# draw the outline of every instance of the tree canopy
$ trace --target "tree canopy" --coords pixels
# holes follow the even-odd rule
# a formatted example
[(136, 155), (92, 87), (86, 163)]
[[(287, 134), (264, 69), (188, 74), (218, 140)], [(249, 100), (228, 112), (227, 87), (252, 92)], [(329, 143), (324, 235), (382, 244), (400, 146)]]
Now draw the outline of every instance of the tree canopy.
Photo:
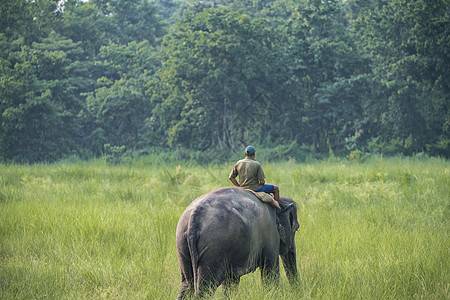
[(0, 2), (0, 161), (25, 162), (53, 161), (72, 155), (87, 158), (104, 155), (113, 148), (137, 152), (152, 149), (181, 149), (227, 153), (242, 149), (249, 143), (270, 147), (285, 146), (290, 152), (335, 153), (347, 154), (354, 151), (384, 154), (406, 154), (423, 153), (450, 157), (450, 85), (447, 76), (450, 72), (450, 0), (444, 0), (368, 0), (329, 1), (313, 0), (214, 1), (174, 0), (161, 1), (77, 0), (12, 0)]

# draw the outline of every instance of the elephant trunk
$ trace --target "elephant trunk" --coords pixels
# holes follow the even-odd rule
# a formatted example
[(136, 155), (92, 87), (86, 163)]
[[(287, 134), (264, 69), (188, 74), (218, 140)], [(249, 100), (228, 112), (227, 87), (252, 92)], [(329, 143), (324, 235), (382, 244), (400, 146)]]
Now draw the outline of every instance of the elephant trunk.
[(297, 219), (297, 214), (295, 205), (292, 203), (282, 209), (279, 214), (279, 220), (280, 246), (279, 253), (281, 257), (287, 277), (290, 283), (293, 284), (297, 281), (297, 271), (296, 256), (295, 233), (299, 227)]
[(286, 275), (291, 285), (296, 283), (297, 281), (298, 283), (298, 276), (296, 260), (296, 251), (295, 244), (294, 242), (291, 248), (286, 255), (281, 255), (282, 262), (286, 273)]

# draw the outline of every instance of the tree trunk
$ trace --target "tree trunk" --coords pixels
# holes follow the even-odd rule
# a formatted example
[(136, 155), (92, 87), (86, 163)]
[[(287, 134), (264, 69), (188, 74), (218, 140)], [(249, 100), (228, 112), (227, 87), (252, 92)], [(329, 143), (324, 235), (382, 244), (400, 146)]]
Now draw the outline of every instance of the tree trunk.
[(313, 137), (313, 143), (314, 151), (317, 153), (319, 149), (319, 145), (320, 139), (319, 133), (316, 131), (315, 130)]
[(218, 127), (217, 130), (217, 139), (219, 146), (219, 148), (223, 150), (224, 148), (224, 144), (222, 140), (221, 139), (220, 129)]
[(222, 134), (223, 138), (222, 140), (224, 145), (225, 145), (229, 144), (227, 134), (227, 114), (226, 103), (226, 99), (224, 96), (223, 103), (222, 120)]

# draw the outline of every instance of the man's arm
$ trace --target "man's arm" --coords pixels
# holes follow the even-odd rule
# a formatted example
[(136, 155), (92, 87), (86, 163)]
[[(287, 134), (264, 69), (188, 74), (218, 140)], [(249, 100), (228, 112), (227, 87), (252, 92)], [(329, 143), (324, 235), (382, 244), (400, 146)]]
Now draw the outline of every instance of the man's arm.
[(240, 186), (236, 179), (230, 176), (229, 179), (236, 187), (240, 187)]
[(266, 184), (265, 183), (265, 175), (261, 165), (259, 165), (258, 172), (258, 176), (257, 174), (259, 181), (259, 183), (262, 185)]

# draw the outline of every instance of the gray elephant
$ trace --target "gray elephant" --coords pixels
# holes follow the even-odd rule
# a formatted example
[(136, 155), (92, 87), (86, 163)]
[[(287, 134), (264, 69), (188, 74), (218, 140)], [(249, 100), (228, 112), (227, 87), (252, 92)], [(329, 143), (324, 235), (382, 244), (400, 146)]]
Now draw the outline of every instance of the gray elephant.
[(182, 280), (179, 292), (178, 299), (194, 294), (200, 297), (214, 292), (220, 284), (227, 295), (230, 289), (237, 289), (241, 276), (254, 271), (259, 267), (263, 282), (279, 282), (279, 262), (278, 255), (280, 255), (288, 278), (291, 283), (296, 281), (297, 269), (296, 262), (295, 233), (299, 226), (297, 219), (297, 209), (295, 203), (287, 198), (280, 198), (280, 211), (276, 215), (276, 209), (268, 204), (261, 201), (249, 191), (235, 187), (220, 189), (199, 197), (188, 206), (180, 218), (176, 233), (176, 242)]

